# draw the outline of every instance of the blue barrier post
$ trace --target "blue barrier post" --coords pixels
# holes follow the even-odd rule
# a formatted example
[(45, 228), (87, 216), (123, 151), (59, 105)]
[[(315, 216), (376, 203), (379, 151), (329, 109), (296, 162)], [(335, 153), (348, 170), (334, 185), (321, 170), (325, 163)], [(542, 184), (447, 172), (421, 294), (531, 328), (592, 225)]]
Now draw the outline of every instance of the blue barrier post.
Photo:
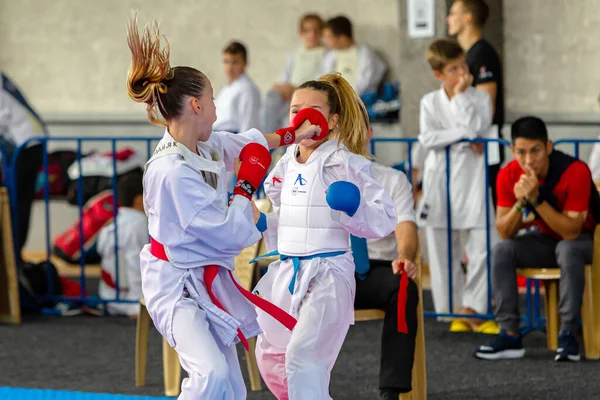
[(119, 252), (118, 239), (118, 210), (119, 206), (118, 201), (117, 164), (116, 153), (117, 155), (116, 143), (116, 139), (112, 139), (111, 143), (112, 157), (112, 164), (113, 172), (112, 177), (113, 199), (113, 205), (112, 209), (113, 213), (114, 233), (115, 268), (116, 301), (120, 299), (120, 284), (119, 277), (120, 279), (119, 261), (120, 257), (118, 256)]
[(452, 246), (453, 242), (452, 233), (452, 218), (451, 195), (451, 183), (450, 150), (450, 146), (445, 147), (446, 165), (446, 197), (447, 229), (447, 241), (448, 267), (449, 307), (448, 314), (454, 314), (453, 301), (453, 277), (452, 273), (453, 265), (453, 251)]

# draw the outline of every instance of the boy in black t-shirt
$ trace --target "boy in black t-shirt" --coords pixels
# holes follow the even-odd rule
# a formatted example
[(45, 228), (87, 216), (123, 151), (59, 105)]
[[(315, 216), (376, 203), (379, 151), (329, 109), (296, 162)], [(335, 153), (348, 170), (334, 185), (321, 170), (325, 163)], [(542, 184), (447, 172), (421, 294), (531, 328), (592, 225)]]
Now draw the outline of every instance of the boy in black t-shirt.
[[(492, 100), (493, 114), (492, 124), (498, 131), (498, 137), (502, 138), (501, 130), (504, 123), (505, 112), (504, 107), (504, 91), (502, 65), (499, 55), (490, 43), (482, 38), (482, 30), (489, 16), (489, 6), (482, 0), (455, 0), (452, 6), (447, 19), (450, 36), (456, 36), (459, 43), (466, 53), (466, 61), (470, 72), (473, 76), (473, 85), (478, 89), (488, 92)], [(497, 202), (496, 189), (496, 178), (501, 164), (504, 160), (504, 146), (500, 145), (500, 163), (489, 166), (489, 174), (494, 206)]]

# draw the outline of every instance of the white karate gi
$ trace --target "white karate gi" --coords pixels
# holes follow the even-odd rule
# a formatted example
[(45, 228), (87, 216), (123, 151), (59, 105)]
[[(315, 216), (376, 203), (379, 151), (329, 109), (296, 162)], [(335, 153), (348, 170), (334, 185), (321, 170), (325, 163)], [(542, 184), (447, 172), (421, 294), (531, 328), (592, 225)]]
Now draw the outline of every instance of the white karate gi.
[(368, 92), (376, 91), (381, 83), (387, 70), (387, 66), (379, 56), (367, 45), (362, 44), (352, 46), (347, 49), (329, 51), (323, 61), (318, 75), (322, 75), (334, 72), (340, 72), (345, 79), (351, 84), (357, 93), (361, 96)]
[[(302, 399), (319, 400), (330, 399), (328, 387), (330, 374), (349, 327), (354, 321), (355, 268), (350, 249), (349, 234), (369, 238), (385, 237), (394, 230), (398, 218), (393, 201), (373, 176), (372, 162), (363, 157), (352, 154), (335, 140), (329, 140), (316, 149), (305, 164), (298, 163), (296, 157), (298, 145), (291, 146), (265, 181), (265, 190), (272, 202), (274, 211), (267, 216), (267, 231), (263, 233), (268, 251), (278, 249), (281, 254), (299, 257), (338, 251), (343, 254), (331, 257), (301, 260), (292, 295), (288, 287), (294, 275), (292, 260), (276, 261), (270, 265), (267, 273), (256, 286), (255, 292), (299, 319), (293, 332), (281, 328), (272, 317), (259, 310), (259, 322), (264, 333), (257, 340), (256, 354), (260, 371), (268, 387), (279, 400), (286, 399), (295, 400)], [(361, 204), (353, 217), (329, 208), (325, 199), (325, 191), (332, 182), (347, 180), (357, 185), (361, 194)]]
[[(485, 182), (486, 168), (483, 155), (476, 154), (470, 147), (470, 143), (459, 143), (452, 146), (450, 152), (450, 197), (451, 201), (453, 310), (449, 310), (448, 280), (449, 270), (448, 250), (447, 211), (446, 147), (464, 138), (493, 137), (494, 131), (491, 127), (492, 111), (490, 97), (486, 92), (470, 87), (464, 92), (449, 100), (443, 88), (426, 94), (421, 101), (419, 143), (428, 151), (423, 176), (423, 196), (417, 216), (420, 225), (425, 227), (431, 277), (432, 291), (436, 313), (458, 312), (461, 307), (468, 307), (480, 313), (487, 313), (487, 264), (485, 195), (489, 192), (489, 220), (491, 249), (498, 240), (494, 222), (494, 211), (488, 186)], [(468, 260), (466, 280), (460, 264), (463, 255), (460, 240), (460, 231), (469, 232), (465, 250)]]
[[(170, 263), (152, 256), (149, 244), (141, 252), (142, 287), (148, 311), (158, 330), (178, 353), (182, 365), (190, 377), (183, 381), (180, 399), (246, 399), (246, 390), (238, 362), (235, 343), (239, 340), (236, 334), (238, 327), (246, 338), (255, 336), (260, 332), (254, 307), (235, 287), (229, 272), (234, 270), (234, 259), (242, 249), (256, 242), (261, 236), (254, 223), (252, 208), (248, 199), (242, 196), (235, 196), (230, 206), (223, 177), (226, 170), (233, 171), (233, 161), (248, 142), (257, 142), (267, 146), (264, 136), (256, 129), (240, 134), (214, 132), (206, 143), (198, 142), (198, 150), (202, 156), (198, 156), (176, 141), (166, 132), (146, 166), (144, 178), (144, 205), (147, 216), (150, 236), (163, 245)], [(211, 301), (204, 282), (204, 266), (217, 265), (222, 267), (212, 285), (214, 295), (228, 312), (224, 312)], [(188, 293), (184, 294), (184, 285)]]
[[(592, 180), (596, 181), (600, 180), (600, 143), (594, 143), (590, 155), (588, 164), (592, 174)], [(600, 140), (600, 136), (596, 139)]]
[[(384, 188), (390, 195), (394, 202), (396, 210), (398, 215), (397, 224), (408, 221), (416, 223), (414, 202), (413, 198), (412, 187), (407, 178), (406, 174), (393, 168), (374, 162), (373, 161), (374, 177)], [(367, 239), (368, 254), (369, 260), (373, 260), (394, 261), (398, 256), (398, 246), (394, 231), (390, 234), (382, 238), (377, 238)]]
[[(296, 87), (307, 81), (315, 79), (318, 75), (319, 69), (326, 51), (323, 46), (311, 49), (307, 49), (302, 46), (288, 56), (285, 66), (277, 82), (281, 84), (286, 83), (290, 84)], [(285, 101), (279, 92), (272, 89), (267, 92), (263, 106), (263, 115), (262, 119), (264, 132), (273, 132), (282, 127), (286, 126), (289, 121), (289, 101)]]
[(99, 298), (113, 301), (116, 297), (117, 274), (116, 267), (118, 258), (119, 294), (119, 299), (136, 301), (136, 303), (108, 303), (107, 308), (110, 315), (136, 315), (139, 310), (138, 302), (142, 294), (140, 266), (140, 252), (149, 241), (147, 216), (142, 212), (128, 207), (119, 207), (117, 218), (117, 237), (118, 253), (115, 253), (115, 225), (114, 221), (102, 228), (98, 235), (97, 248), (98, 252), (102, 258), (102, 279), (99, 285)]
[[(427, 150), (418, 142), (412, 144), (411, 160), (413, 169), (418, 169), (418, 173), (413, 183), (413, 187), (423, 180), (423, 175), (427, 154)], [(424, 229), (418, 229), (419, 253), (421, 260), (421, 264), (429, 265), (426, 234)], [(415, 205), (416, 209), (419, 209), (422, 203), (423, 197), (422, 195)]]
[(213, 127), (213, 131), (245, 132), (251, 129), (260, 129), (260, 121), (261, 99), (260, 91), (254, 83), (246, 74), (242, 74), (239, 78), (225, 86), (218, 94), (215, 99), (217, 119)]
[[(0, 150), (0, 161), (4, 153), (10, 160), (16, 148), (24, 144), (27, 140), (37, 137), (42, 137), (47, 135), (47, 130), (46, 126), (38, 114), (34, 111), (13, 82), (3, 72), (0, 75)], [(38, 144), (39, 142), (30, 141), (27, 147)]]

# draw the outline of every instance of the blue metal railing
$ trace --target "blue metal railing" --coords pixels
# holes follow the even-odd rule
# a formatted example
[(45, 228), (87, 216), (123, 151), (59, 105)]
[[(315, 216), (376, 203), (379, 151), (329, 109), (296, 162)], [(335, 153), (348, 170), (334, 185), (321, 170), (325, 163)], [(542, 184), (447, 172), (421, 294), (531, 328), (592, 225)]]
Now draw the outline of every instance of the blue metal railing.
[[(57, 301), (78, 302), (90, 305), (112, 302), (127, 302), (132, 303), (137, 301), (121, 299), (119, 286), (120, 280), (118, 251), (119, 243), (118, 239), (117, 178), (117, 159), (112, 157), (113, 220), (115, 225), (115, 254), (116, 294), (115, 299), (101, 299), (96, 296), (86, 296), (85, 255), (83, 224), (83, 186), (82, 145), (95, 142), (109, 143), (113, 154), (118, 150), (117, 143), (128, 142), (146, 142), (147, 159), (152, 155), (152, 143), (161, 140), (156, 137), (88, 137), (84, 138), (62, 137), (33, 138), (16, 149), (9, 161), (1, 151), (5, 185), (8, 187), (10, 198), (15, 250), (19, 243), (18, 214), (18, 207), (15, 172), (18, 158), (24, 148), (34, 141), (43, 145), (43, 192), (45, 223), (45, 245), (47, 257), (46, 261), (50, 262), (51, 247), (49, 173), (48, 142), (76, 142), (76, 161), (80, 172), (77, 181), (77, 205), (79, 212), (79, 230), (81, 255), (79, 259), (80, 274), (79, 281), (81, 288), (80, 296), (52, 296), (53, 285), (51, 269), (47, 268), (48, 280), (47, 295), (43, 298)], [(491, 305), (491, 242), (490, 231), (496, 227), (490, 225), (490, 190), (485, 190), (486, 238), (487, 257), (486, 261), (487, 279), (487, 313), (476, 315), (457, 314), (452, 312), (441, 314), (426, 312), (426, 317), (455, 317), (493, 319), (494, 317)], [(453, 310), (452, 239), (452, 224), (450, 187), (452, 162), (449, 145), (445, 150), (446, 158), (446, 187), (448, 266), (449, 310)], [(540, 281), (530, 279), (527, 283), (527, 315), (523, 318), (530, 327), (539, 325), (544, 319), (540, 316), (539, 307)], [(377, 143), (393, 143), (406, 144), (408, 148), (408, 179), (413, 184), (413, 166), (412, 151), (414, 144), (419, 141), (415, 138), (375, 138), (371, 140), (371, 154), (375, 154)], [(573, 144), (575, 152), (575, 157), (579, 157), (579, 148), (581, 144), (599, 143), (600, 140), (586, 139), (562, 139), (554, 142), (556, 146)], [(500, 139), (474, 139), (460, 142), (484, 143), (484, 165), (488, 165), (490, 142), (506, 146), (510, 143)], [(489, 188), (489, 174), (486, 167), (485, 178), (485, 188)]]
[(51, 228), (50, 210), (48, 142), (76, 142), (76, 161), (79, 171), (76, 185), (76, 192), (79, 221), (79, 246), (80, 250), (79, 265), (80, 269), (79, 282), (81, 287), (80, 296), (56, 296), (52, 294), (54, 284), (51, 268), (46, 268), (47, 274), (47, 293), (42, 299), (55, 301), (76, 302), (94, 306), (100, 303), (118, 302), (125, 303), (137, 303), (138, 300), (127, 300), (121, 298), (120, 287), (120, 276), (118, 250), (119, 246), (118, 233), (118, 184), (117, 161), (116, 157), (112, 156), (112, 174), (111, 183), (113, 207), (114, 238), (115, 258), (115, 299), (101, 299), (96, 296), (86, 296), (85, 253), (85, 241), (83, 224), (84, 194), (83, 186), (84, 172), (82, 165), (82, 147), (84, 143), (88, 144), (96, 142), (110, 143), (112, 155), (117, 154), (117, 143), (128, 142), (146, 142), (147, 160), (151, 156), (152, 142), (158, 142), (161, 138), (153, 137), (88, 137), (84, 138), (70, 137), (43, 137), (30, 139), (15, 150), (11, 160), (1, 159), (4, 171), (5, 185), (8, 189), (10, 198), (15, 251), (18, 251), (19, 236), (18, 221), (18, 212), (20, 205), (17, 198), (16, 168), (18, 159), (23, 150), (31, 144), (40, 143), (43, 148), (43, 194), (45, 222), (45, 240), (46, 262), (49, 263), (52, 252), (50, 226)]

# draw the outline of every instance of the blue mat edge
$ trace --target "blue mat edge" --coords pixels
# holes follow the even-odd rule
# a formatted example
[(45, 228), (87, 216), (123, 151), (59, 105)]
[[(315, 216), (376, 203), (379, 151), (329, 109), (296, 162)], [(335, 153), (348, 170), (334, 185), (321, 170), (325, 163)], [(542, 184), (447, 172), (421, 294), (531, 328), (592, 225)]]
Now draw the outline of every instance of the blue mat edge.
[(171, 400), (174, 398), (166, 397), (159, 397), (117, 394), (96, 393), (46, 389), (35, 389), (4, 387), (0, 387), (0, 398), (3, 400)]

